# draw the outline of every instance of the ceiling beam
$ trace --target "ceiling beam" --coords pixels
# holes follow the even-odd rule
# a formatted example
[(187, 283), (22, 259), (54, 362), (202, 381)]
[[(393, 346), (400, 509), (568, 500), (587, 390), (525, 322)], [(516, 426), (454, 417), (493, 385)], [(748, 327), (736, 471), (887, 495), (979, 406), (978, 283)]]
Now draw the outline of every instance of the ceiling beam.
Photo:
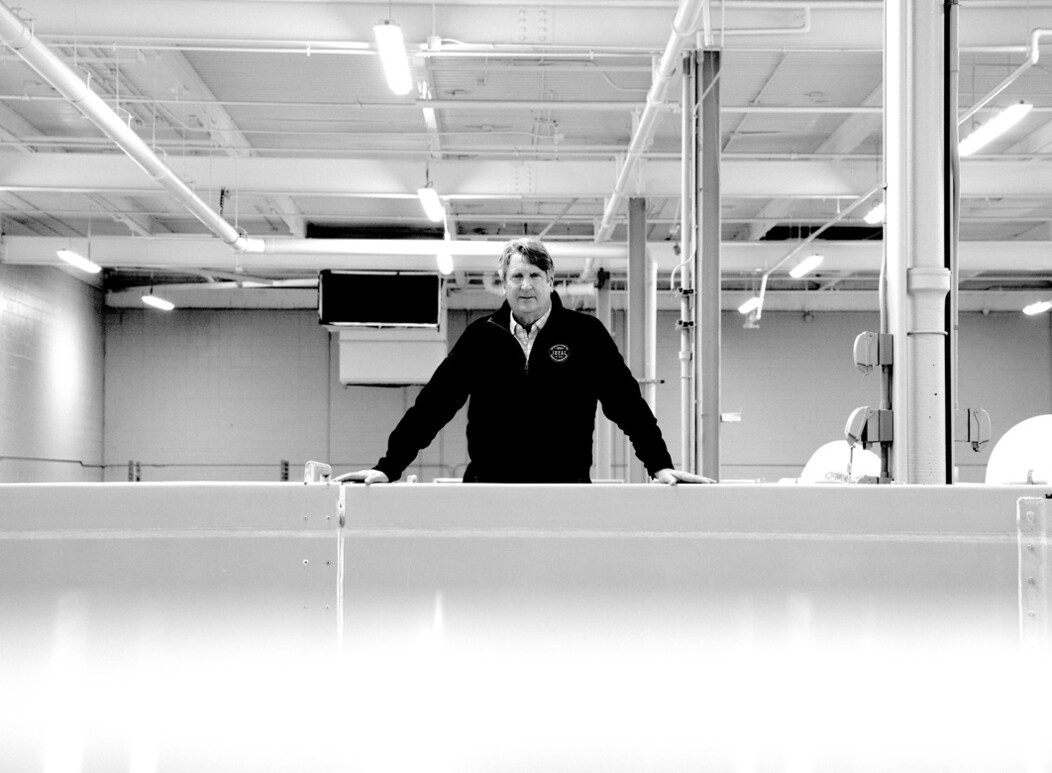
[[(191, 65), (183, 53), (174, 51), (163, 51), (158, 54), (156, 61), (159, 72), (155, 76), (175, 81), (180, 95), (199, 102), (196, 107), (199, 120), (211, 139), (229, 156), (240, 159), (252, 157), (256, 154), (253, 146), (226, 109), (217, 103), (215, 95)], [(291, 198), (287, 196), (274, 195), (267, 198), (266, 207), (284, 222), (290, 235), (302, 238), (306, 232), (306, 221)]]
[[(459, 270), (483, 271), (492, 269), (504, 241), (380, 240), (314, 240), (320, 247), (313, 255), (300, 240), (288, 240), (297, 247), (296, 253), (282, 253), (279, 247), (266, 254), (238, 254), (217, 238), (191, 237), (140, 238), (95, 236), (90, 240), (93, 260), (111, 268), (196, 269), (235, 272), (297, 271), (309, 274), (324, 268), (434, 270), (434, 257), (439, 246), (452, 252)], [(1046, 242), (962, 242), (960, 246), (960, 271), (964, 278), (984, 272), (1023, 272), (1048, 275), (1052, 262)], [(867, 273), (876, 276), (883, 256), (882, 242), (862, 241), (858, 242), (820, 242), (825, 259), (820, 275)], [(758, 274), (777, 264), (795, 245), (784, 242), (724, 242), (720, 251), (724, 274)], [(56, 265), (55, 251), (61, 247), (87, 248), (87, 239), (26, 236), (6, 236), (3, 263), (26, 265)], [(601, 245), (552, 241), (548, 244), (559, 271), (572, 271), (592, 255), (618, 267), (626, 258), (626, 245), (613, 243)], [(672, 270), (681, 260), (674, 254), (672, 241), (648, 242), (647, 250), (661, 271)], [(774, 276), (787, 275), (787, 268)]]
[[(223, 188), (246, 195), (395, 196), (413, 195), (422, 182), (419, 161), (355, 159), (310, 159), (169, 157), (170, 167), (194, 188), (217, 191)], [(616, 161), (473, 161), (437, 160), (431, 164), (430, 176), (442, 197), (517, 198), (566, 197), (589, 198), (608, 194), (616, 171)], [(854, 197), (873, 187), (878, 173), (870, 161), (826, 160), (772, 161), (726, 159), (721, 168), (724, 197), (800, 197), (823, 198)], [(75, 164), (64, 154), (30, 154), (11, 157), (0, 170), (0, 191), (155, 193), (159, 190), (131, 159), (113, 154), (78, 154)], [(1022, 165), (1015, 160), (967, 159), (962, 164), (962, 195), (966, 197), (1052, 197), (1052, 176), (1043, 165)], [(679, 196), (680, 163), (673, 161), (649, 161), (641, 170), (641, 194), (649, 196)], [(528, 190), (519, 190), (512, 181), (525, 175), (532, 181)]]

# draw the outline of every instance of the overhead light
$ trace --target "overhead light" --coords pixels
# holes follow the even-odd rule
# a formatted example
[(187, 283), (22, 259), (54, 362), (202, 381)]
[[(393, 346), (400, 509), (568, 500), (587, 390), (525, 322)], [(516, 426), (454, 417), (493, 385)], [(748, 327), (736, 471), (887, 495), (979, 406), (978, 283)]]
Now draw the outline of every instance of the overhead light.
[(439, 251), (436, 256), (436, 261), (439, 272), (444, 276), (448, 276), (454, 272), (454, 263), (452, 255), (448, 252), (444, 251)]
[(57, 256), (66, 263), (82, 271), (93, 274), (101, 272), (101, 266), (73, 251), (69, 249), (58, 249)]
[(1023, 313), (1029, 315), (1036, 315), (1047, 311), (1052, 310), (1052, 300), (1047, 300), (1043, 301), (1037, 302), (1028, 305), (1023, 308)]
[(423, 116), (427, 129), (431, 132), (438, 132), (437, 116), (435, 108), (431, 107), (424, 107), (422, 110)]
[(864, 220), (867, 224), (874, 225), (884, 222), (885, 208), (884, 202), (879, 202), (864, 216)]
[(795, 279), (803, 277), (819, 266), (824, 260), (824, 256), (815, 253), (801, 261), (789, 271), (789, 275)]
[(417, 193), (425, 213), (432, 222), (440, 222), (444, 220), (445, 215), (445, 211), (437, 192), (433, 187), (429, 181), (424, 187), (418, 189)]
[(738, 307), (738, 312), (744, 315), (749, 314), (759, 309), (762, 304), (762, 299), (758, 296), (753, 296), (747, 300)]
[(172, 311), (175, 307), (174, 303), (155, 295), (151, 292), (150, 294), (144, 295), (141, 298), (142, 302), (147, 305), (164, 311)]
[(390, 88), (396, 95), (406, 95), (412, 88), (412, 79), (408, 56), (400, 26), (391, 19), (388, 19), (374, 26), (374, 32), (383, 68)]
[(972, 155), (991, 141), (1002, 134), (1017, 123), (1031, 111), (1033, 104), (1021, 102), (1010, 106), (979, 127), (959, 143), (959, 155), (963, 157)]

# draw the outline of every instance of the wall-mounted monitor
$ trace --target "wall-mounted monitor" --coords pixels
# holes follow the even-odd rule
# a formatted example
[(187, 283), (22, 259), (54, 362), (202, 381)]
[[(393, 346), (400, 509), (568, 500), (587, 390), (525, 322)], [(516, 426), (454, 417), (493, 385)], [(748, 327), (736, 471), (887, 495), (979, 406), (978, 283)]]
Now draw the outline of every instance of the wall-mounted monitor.
[(365, 327), (406, 327), (439, 328), (441, 319), (441, 279), (437, 273), (323, 270), (319, 275), (319, 322), (325, 325)]

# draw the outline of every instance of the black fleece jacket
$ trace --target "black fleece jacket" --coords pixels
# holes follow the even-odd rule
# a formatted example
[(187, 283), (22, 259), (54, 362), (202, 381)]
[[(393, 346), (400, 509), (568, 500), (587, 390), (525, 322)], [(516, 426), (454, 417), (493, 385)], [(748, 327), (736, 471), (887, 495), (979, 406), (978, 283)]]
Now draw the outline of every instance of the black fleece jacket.
[(551, 315), (538, 335), (527, 363), (521, 346), (509, 330), (510, 308), (506, 302), (493, 314), (471, 323), (390, 435), (387, 452), (374, 467), (395, 481), (468, 400), (467, 429), (469, 464), (464, 475), (464, 482), (545, 483), (589, 483), (597, 402), (606, 416), (624, 431), (650, 475), (673, 464), (655, 418), (609, 333), (597, 318), (564, 308), (557, 294), (553, 292)]

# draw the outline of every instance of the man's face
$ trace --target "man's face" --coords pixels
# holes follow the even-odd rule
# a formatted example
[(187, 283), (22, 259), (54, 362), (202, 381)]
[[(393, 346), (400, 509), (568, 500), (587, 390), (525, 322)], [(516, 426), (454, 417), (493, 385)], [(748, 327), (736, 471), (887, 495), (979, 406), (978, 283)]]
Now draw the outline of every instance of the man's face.
[(521, 254), (513, 254), (505, 271), (504, 283), (508, 302), (515, 317), (520, 323), (531, 324), (544, 315), (551, 303), (552, 284), (548, 275), (541, 268), (524, 261)]

